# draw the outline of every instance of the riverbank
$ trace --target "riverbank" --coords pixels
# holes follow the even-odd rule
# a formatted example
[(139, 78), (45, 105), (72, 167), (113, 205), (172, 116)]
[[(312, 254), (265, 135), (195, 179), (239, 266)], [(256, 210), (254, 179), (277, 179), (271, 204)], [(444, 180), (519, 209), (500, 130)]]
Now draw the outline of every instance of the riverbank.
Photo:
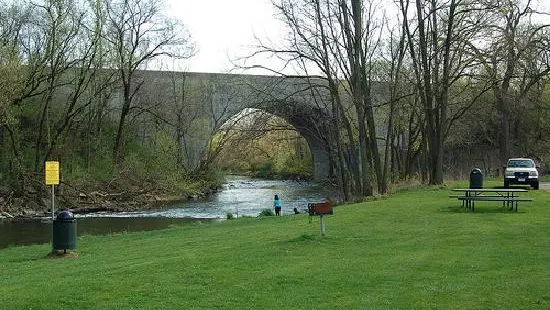
[[(108, 193), (95, 190), (83, 195), (83, 191), (63, 192), (55, 198), (56, 210), (68, 209), (74, 213), (87, 217), (102, 216), (118, 216), (117, 212), (127, 216), (139, 217), (146, 216), (208, 218), (226, 218), (230, 212), (235, 217), (241, 215), (257, 217), (264, 209), (272, 207), (274, 194), (280, 195), (283, 200), (283, 213), (292, 212), (293, 208), (300, 210), (306, 209), (308, 202), (321, 201), (331, 197), (334, 193), (334, 187), (307, 181), (275, 180), (258, 179), (240, 175), (228, 175), (223, 185), (203, 192), (183, 195), (155, 194), (151, 191), (135, 190), (131, 193), (127, 192)], [(44, 207), (42, 210), (22, 207), (29, 204), (22, 204), (18, 211), (19, 217), (26, 218), (31, 217), (40, 218), (46, 216), (51, 218), (51, 211), (49, 207)], [(51, 206), (51, 200), (44, 196), (40, 202), (43, 206)]]
[[(153, 209), (165, 204), (181, 202), (203, 198), (218, 192), (220, 187), (210, 187), (200, 192), (195, 192), (191, 194), (175, 195), (173, 193), (151, 192), (152, 191), (139, 190), (111, 193), (96, 190), (84, 191), (68, 191), (58, 192), (54, 198), (56, 210), (68, 210), (76, 214), (96, 212), (122, 212), (141, 211)], [(0, 196), (0, 219), (7, 220), (41, 218), (51, 216), (51, 209), (52, 203), (51, 196), (47, 196), (46, 193), (40, 196), (36, 193), (31, 193), (26, 197)]]
[[(517, 213), (502, 209), (499, 203), (476, 204), (476, 213), (465, 210), (456, 199), (447, 198), (451, 189), (441, 188), (407, 189), (371, 202), (335, 207), (334, 215), (325, 217), (326, 237), (319, 236), (319, 218), (310, 223), (306, 214), (261, 218), (244, 218), (205, 225), (200, 224), (176, 226), (161, 231), (78, 237), (76, 251), (80, 256), (60, 259), (47, 258), (51, 244), (0, 249), (0, 268), (2, 307), (9, 309), (208, 309), (212, 308), (235, 309), (503, 309), (544, 309), (550, 307), (549, 278), (545, 276), (550, 268), (550, 255), (545, 250), (550, 239), (547, 229), (550, 218), (550, 198), (543, 191), (529, 191), (534, 202)], [(70, 296), (61, 297), (60, 292), (70, 292)]]
[[(244, 176), (229, 176), (222, 190), (207, 196), (188, 199), (184, 201), (165, 201), (149, 209), (139, 208), (134, 211), (109, 211), (113, 209), (102, 209), (94, 208), (85, 213), (80, 212), (76, 214), (78, 236), (105, 234), (109, 234), (120, 231), (136, 231), (161, 229), (188, 222), (208, 222), (245, 217), (258, 217), (266, 208), (270, 208), (273, 203), (273, 196), (278, 193), (284, 201), (282, 215), (294, 214), (293, 209), (296, 208), (301, 211), (307, 208), (308, 202), (324, 200), (325, 195), (316, 183), (275, 180), (254, 179)], [(8, 246), (36, 244), (50, 241), (51, 233), (51, 225), (41, 219), (52, 217), (50, 213), (38, 220), (23, 218), (7, 221), (0, 221), (0, 248)]]

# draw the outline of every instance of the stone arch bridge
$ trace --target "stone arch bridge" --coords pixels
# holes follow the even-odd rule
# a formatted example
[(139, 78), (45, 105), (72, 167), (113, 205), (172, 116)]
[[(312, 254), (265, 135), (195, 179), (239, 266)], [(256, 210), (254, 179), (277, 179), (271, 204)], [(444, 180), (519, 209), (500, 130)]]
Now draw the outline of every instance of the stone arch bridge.
[[(331, 170), (329, 155), (328, 137), (330, 128), (330, 111), (325, 88), (321, 87), (321, 79), (299, 76), (272, 76), (254, 75), (152, 71), (138, 71), (134, 80), (138, 88), (133, 104), (143, 109), (155, 109), (166, 112), (160, 116), (174, 123), (180, 123), (181, 127), (187, 129), (186, 145), (191, 147), (191, 161), (198, 161), (205, 147), (209, 144), (211, 137), (207, 132), (212, 133), (220, 129), (222, 125), (245, 109), (259, 109), (282, 118), (292, 125), (308, 143), (312, 156), (314, 180), (324, 180), (328, 178)], [(121, 94), (117, 93), (112, 99), (113, 106), (122, 100)], [(147, 128), (154, 128), (155, 124), (141, 124)]]

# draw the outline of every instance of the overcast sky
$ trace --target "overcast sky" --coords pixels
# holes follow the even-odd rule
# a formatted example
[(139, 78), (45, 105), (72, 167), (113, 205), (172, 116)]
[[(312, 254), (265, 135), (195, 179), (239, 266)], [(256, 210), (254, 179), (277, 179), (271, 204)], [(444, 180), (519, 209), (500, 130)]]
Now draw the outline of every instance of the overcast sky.
[(270, 0), (167, 0), (169, 12), (181, 20), (189, 31), (198, 48), (198, 54), (188, 61), (187, 71), (196, 72), (226, 72), (234, 67), (229, 59), (248, 55), (251, 51), (251, 46), (255, 44), (254, 35), (263, 38), (274, 38), (281, 37), (281, 23), (275, 18)]
[[(168, 13), (179, 19), (185, 24), (198, 48), (198, 52), (196, 56), (186, 62), (186, 68), (174, 68), (172, 69), (196, 72), (227, 72), (234, 68), (229, 59), (246, 56), (254, 50), (250, 47), (256, 43), (254, 34), (263, 40), (267, 39), (280, 43), (284, 31), (281, 22), (277, 20), (270, 0), (167, 0)], [(533, 7), (548, 12), (550, 8), (550, 0), (531, 0)], [(536, 17), (550, 24), (550, 15)], [(390, 3), (386, 6), (380, 6), (385, 10), (394, 5)], [(256, 70), (248, 73), (262, 73), (267, 74), (271, 72), (260, 72)], [(380, 0), (381, 3), (385, 1), (393, 2), (389, 0)]]

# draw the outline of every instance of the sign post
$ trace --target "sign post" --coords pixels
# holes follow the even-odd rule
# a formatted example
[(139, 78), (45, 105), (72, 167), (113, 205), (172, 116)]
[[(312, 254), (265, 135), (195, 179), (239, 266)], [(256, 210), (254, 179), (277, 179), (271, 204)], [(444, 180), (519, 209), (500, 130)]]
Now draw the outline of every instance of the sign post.
[(323, 214), (320, 214), (320, 232), (321, 236), (325, 236), (325, 227), (323, 219)]
[(319, 203), (308, 203), (308, 212), (310, 216), (310, 223), (313, 216), (320, 216), (320, 232), (321, 236), (325, 236), (325, 232), (324, 215), (332, 215), (333, 213), (333, 207), (331, 203), (327, 202), (321, 202)]
[(46, 161), (45, 164), (45, 184), (48, 185), (52, 185), (51, 191), (52, 199), (52, 221), (54, 220), (55, 208), (55, 185), (59, 185), (59, 162), (57, 161)]

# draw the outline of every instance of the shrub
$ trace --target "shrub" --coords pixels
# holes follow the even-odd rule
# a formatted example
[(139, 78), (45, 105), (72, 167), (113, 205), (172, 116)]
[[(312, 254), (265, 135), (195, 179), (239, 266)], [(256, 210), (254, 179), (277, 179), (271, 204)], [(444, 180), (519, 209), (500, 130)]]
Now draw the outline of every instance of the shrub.
[(262, 210), (259, 216), (261, 217), (264, 216), (274, 216), (274, 212), (270, 209), (266, 209)]
[(234, 217), (232, 213), (231, 212), (227, 212), (226, 215), (227, 220), (231, 220), (235, 218)]

